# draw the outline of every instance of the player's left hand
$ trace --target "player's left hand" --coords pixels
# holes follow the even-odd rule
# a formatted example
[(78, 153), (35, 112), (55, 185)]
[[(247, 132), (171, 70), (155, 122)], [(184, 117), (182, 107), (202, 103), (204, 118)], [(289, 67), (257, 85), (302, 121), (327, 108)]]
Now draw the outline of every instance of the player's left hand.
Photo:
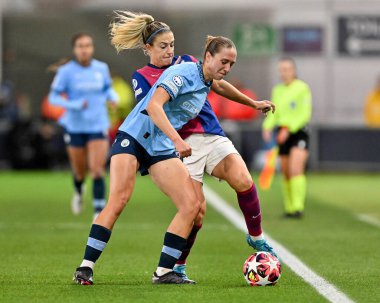
[(261, 111), (264, 115), (268, 115), (266, 114), (271, 111), (273, 114), (275, 111), (275, 106), (273, 102), (266, 100), (262, 100), (264, 101), (255, 101), (255, 107), (256, 109)]

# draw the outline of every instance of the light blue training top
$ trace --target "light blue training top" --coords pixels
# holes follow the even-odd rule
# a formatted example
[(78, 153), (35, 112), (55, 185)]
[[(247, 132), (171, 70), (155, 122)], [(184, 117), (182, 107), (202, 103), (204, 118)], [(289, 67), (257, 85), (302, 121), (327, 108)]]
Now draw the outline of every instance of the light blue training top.
[[(106, 131), (109, 127), (108, 113), (106, 104), (107, 100), (117, 102), (119, 98), (112, 86), (112, 81), (107, 64), (93, 58), (88, 66), (83, 66), (73, 59), (59, 68), (52, 84), (49, 96), (49, 100), (51, 104), (61, 106), (67, 110), (59, 122), (65, 127), (66, 131), (73, 133), (94, 133)], [(83, 108), (84, 102), (87, 102), (87, 107)], [(61, 95), (65, 94), (67, 99)]]

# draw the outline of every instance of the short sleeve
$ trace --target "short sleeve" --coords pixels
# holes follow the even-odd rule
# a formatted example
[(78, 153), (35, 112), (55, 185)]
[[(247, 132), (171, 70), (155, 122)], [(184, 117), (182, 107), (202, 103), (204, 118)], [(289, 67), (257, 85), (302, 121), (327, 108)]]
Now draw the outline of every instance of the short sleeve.
[(184, 76), (174, 72), (169, 72), (164, 78), (159, 80), (160, 82), (157, 86), (157, 87), (161, 87), (166, 90), (166, 91), (169, 95), (172, 101), (173, 100), (177, 98), (177, 97), (184, 88), (185, 85)]

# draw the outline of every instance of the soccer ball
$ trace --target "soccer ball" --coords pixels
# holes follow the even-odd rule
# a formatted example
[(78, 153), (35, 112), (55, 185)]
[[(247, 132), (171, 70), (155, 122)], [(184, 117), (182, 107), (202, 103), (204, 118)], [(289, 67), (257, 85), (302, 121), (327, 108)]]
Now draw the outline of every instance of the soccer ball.
[(243, 272), (245, 279), (249, 285), (254, 286), (258, 286), (275, 285), (280, 278), (281, 274), (281, 266), (280, 262), (276, 257), (271, 254), (267, 252), (260, 251), (255, 253), (248, 257), (244, 264), (243, 268)]

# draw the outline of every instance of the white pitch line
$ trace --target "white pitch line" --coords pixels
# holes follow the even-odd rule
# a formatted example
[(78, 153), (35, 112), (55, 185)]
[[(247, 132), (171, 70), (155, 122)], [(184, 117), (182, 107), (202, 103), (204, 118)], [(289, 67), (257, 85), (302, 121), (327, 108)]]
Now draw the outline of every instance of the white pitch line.
[(380, 228), (380, 221), (374, 217), (366, 214), (360, 214), (356, 216), (358, 220), (366, 223), (376, 227)]
[[(314, 272), (299, 259), (278, 242), (271, 238), (266, 233), (266, 237), (280, 257), (282, 262), (286, 263), (293, 272), (299, 276), (309, 284), (320, 294), (330, 302), (335, 303), (353, 303), (353, 301), (346, 295), (326, 280)], [(246, 234), (247, 230), (243, 216), (239, 213), (214, 191), (204, 184), (203, 188), (207, 203), (211, 205), (214, 209), (222, 215), (236, 227)]]

